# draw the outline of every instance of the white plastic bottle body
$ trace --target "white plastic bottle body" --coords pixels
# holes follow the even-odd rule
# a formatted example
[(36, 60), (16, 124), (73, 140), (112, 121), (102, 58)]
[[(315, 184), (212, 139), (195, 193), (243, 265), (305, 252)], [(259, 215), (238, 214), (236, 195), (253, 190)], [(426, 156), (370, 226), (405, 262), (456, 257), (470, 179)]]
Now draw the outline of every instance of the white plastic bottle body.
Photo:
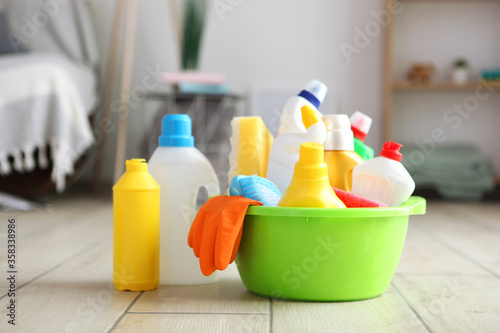
[(309, 127), (306, 133), (284, 133), (276, 138), (271, 149), (266, 176), (266, 178), (274, 183), (283, 194), (292, 181), (295, 164), (298, 162), (299, 158), (300, 144), (307, 142), (313, 142), (323, 144), (326, 137), (326, 128), (324, 122), (318, 122)]
[(292, 160), (284, 163), (278, 160), (269, 158), (268, 167), (266, 175), (266, 178), (274, 183), (278, 188), (282, 194), (283, 194), (290, 184), (293, 177), (293, 173), (294, 169), (293, 167), (298, 160), (298, 157), (296, 160), (294, 155)]
[(187, 240), (190, 228), (196, 213), (196, 200), (200, 187), (206, 187), (209, 196), (220, 194), (220, 190), (217, 176), (211, 164), (202, 153), (193, 147), (157, 147), (149, 162), (149, 172), (161, 186), (160, 202), (160, 284), (178, 285), (211, 283), (217, 280), (217, 272), (208, 277), (204, 276), (201, 272), (198, 259), (194, 256), (193, 251), (188, 245)]
[(313, 104), (306, 99), (302, 97), (298, 96), (294, 96), (288, 100), (284, 107), (281, 115), (278, 135), (281, 135), (285, 133), (306, 133), (306, 129), (302, 121), (301, 109), (305, 104), (317, 112), (321, 117), (322, 115)]
[(389, 206), (398, 206), (404, 203), (411, 195), (415, 188), (415, 184), (408, 172), (400, 162), (380, 156), (370, 160), (366, 161), (354, 167), (353, 174), (352, 193), (373, 200), (383, 203)]

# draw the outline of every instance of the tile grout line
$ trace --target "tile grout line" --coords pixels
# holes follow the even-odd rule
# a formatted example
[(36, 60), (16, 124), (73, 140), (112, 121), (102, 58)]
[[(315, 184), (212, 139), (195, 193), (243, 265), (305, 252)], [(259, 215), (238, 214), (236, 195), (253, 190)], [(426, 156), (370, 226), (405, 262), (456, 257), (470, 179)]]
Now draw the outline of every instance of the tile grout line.
[(269, 333), (272, 333), (273, 331), (273, 300), (271, 297), (269, 300)]
[(109, 333), (114, 330), (119, 323), (128, 312), (128, 311), (136, 302), (144, 292), (145, 291), (141, 291), (132, 301), (127, 307), (115, 321), (108, 331), (106, 332)]
[(424, 329), (429, 333), (433, 333), (432, 332), (425, 322), (411, 305), (408, 301), (402, 294), (393, 282), (391, 282), (391, 284), (401, 299), (419, 322)]
[[(106, 242), (107, 239), (102, 239), (91, 244), (78, 252), (72, 256), (64, 260), (55, 266), (51, 268), (50, 268), (46, 271), (39, 274), (28, 281), (17, 287), (17, 291), (24, 287), (38, 279), (52, 272), (58, 268), (83, 255), (91, 250), (97, 246), (98, 246)], [(0, 296), (0, 300), (6, 297), (7, 293), (3, 294), (5, 295)]]
[(428, 230), (426, 233), (432, 238), (458, 255), (462, 257), (486, 272), (493, 276), (493, 277), (500, 278), (500, 275), (497, 274), (481, 264), (474, 259), (470, 257), (463, 252), (458, 249), (451, 244), (435, 234)]

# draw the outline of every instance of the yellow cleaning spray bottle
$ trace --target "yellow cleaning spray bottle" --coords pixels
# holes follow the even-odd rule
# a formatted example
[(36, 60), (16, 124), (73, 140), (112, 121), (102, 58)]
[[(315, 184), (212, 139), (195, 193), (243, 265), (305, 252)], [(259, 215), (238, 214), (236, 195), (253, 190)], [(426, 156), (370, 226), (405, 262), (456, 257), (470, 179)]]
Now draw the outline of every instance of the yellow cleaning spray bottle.
[(160, 228), (160, 187), (152, 176), (148, 173), (147, 164), (144, 159), (126, 160), (126, 171), (118, 181), (113, 188), (114, 239), (114, 253), (113, 282), (117, 290), (143, 291), (155, 289), (159, 283), (159, 250)]
[(354, 140), (350, 122), (348, 116), (344, 114), (333, 114), (331, 115), (324, 115), (323, 120), (327, 130), (327, 134), (324, 146), (325, 154), (324, 160), (328, 167), (328, 173), (330, 184), (333, 187), (349, 192), (351, 191), (352, 183), (352, 178), (353, 168), (364, 161), (354, 150)]
[(331, 208), (344, 208), (346, 207), (336, 195), (329, 183), (327, 167), (324, 161), (324, 152), (323, 145), (316, 143), (307, 142), (300, 145), (299, 161), (295, 165), (293, 177), (290, 186), (287, 188), (278, 204), (281, 207), (308, 207)]

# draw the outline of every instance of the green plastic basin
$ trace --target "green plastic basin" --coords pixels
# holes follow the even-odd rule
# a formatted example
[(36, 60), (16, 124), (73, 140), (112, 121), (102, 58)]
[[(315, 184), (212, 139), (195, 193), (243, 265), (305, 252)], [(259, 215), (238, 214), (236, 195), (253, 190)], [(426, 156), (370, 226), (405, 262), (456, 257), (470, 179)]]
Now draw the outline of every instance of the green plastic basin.
[(245, 287), (252, 292), (267, 297), (295, 300), (314, 301), (349, 301), (367, 299), (381, 295), (388, 288), (397, 267), (404, 244), (410, 215), (425, 214), (426, 206), (425, 198), (411, 197), (406, 203), (399, 207), (375, 208), (325, 209), (319, 208), (249, 207), (245, 217), (242, 238), (236, 260), (238, 270)]

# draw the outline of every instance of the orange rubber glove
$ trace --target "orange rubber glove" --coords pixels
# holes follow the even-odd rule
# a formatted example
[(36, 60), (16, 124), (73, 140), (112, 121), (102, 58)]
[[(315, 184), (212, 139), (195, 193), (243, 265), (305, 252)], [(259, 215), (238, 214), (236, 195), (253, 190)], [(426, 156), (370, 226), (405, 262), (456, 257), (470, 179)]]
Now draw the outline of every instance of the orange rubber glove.
[(249, 205), (257, 205), (262, 206), (263, 203), (240, 196), (221, 196), (210, 198), (201, 208), (192, 224), (188, 237), (188, 245), (193, 249), (195, 256), (200, 259), (200, 267), (203, 274), (207, 276), (211, 275), (216, 269), (223, 270), (235, 259), (241, 239), (243, 227), (243, 220)]

